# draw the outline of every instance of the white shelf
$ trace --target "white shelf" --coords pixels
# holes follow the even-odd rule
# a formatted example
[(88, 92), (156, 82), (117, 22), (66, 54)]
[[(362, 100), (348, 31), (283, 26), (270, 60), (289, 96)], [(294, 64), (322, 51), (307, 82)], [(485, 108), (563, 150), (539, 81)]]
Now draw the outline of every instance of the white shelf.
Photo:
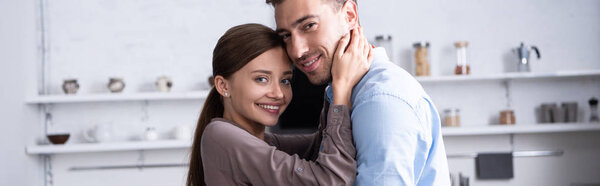
[(443, 76), (421, 77), (416, 77), (417, 80), (422, 83), (448, 82), (478, 81), (508, 80), (519, 79), (533, 79), (554, 78), (577, 77), (600, 76), (600, 70), (587, 70), (581, 71), (562, 71), (547, 73), (507, 73), (503, 74), (481, 75), (463, 75)]
[(164, 141), (140, 142), (120, 142), (98, 143), (89, 143), (69, 144), (69, 143), (61, 145), (52, 145), (54, 144), (29, 146), (25, 149), (27, 154), (33, 154), (37, 155), (48, 154), (74, 153), (95, 152), (127, 151), (146, 150), (174, 149), (191, 148), (191, 140), (180, 140), (182, 141), (174, 140), (162, 140)]
[[(165, 140), (166, 141), (142, 142), (89, 143), (56, 145), (40, 145), (28, 146), (25, 153), (34, 155), (53, 154), (75, 153), (98, 152), (128, 151), (145, 150), (178, 149), (191, 148), (191, 141), (187, 141)], [(556, 124), (508, 125), (499, 125), (479, 127), (459, 127), (455, 128), (447, 127), (442, 127), (442, 132), (443, 136), (463, 136), (486, 135), (511, 134), (544, 133), (575, 132), (594, 131), (600, 131), (600, 123), (593, 124), (589, 123), (556, 123)]]
[[(171, 92), (167, 93), (157, 92), (135, 93), (114, 93), (92, 94), (79, 94), (69, 95), (65, 94), (47, 95), (39, 95), (27, 99), (26, 103), (31, 104), (69, 103), (98, 102), (140, 101), (163, 100), (192, 100), (205, 99), (209, 93), (208, 89), (203, 91), (179, 92)], [(533, 79), (552, 78), (575, 77), (600, 76), (600, 70), (588, 70), (586, 71), (562, 71), (550, 73), (512, 73), (489, 75), (444, 76), (430, 77), (415, 77), (419, 82), (424, 83), (449, 82), (480, 81), (508, 80), (515, 79)]]
[(116, 102), (123, 101), (166, 100), (192, 100), (205, 99), (210, 91), (207, 90), (205, 91), (179, 92), (170, 92), (166, 93), (160, 92), (134, 93), (115, 93), (93, 94), (77, 94), (47, 95), (40, 95), (26, 100), (27, 104), (38, 104), (61, 103), (70, 103), (93, 102)]
[(443, 127), (442, 132), (443, 136), (458, 136), (481, 135), (511, 134), (541, 133), (547, 133), (570, 132), (597, 131), (600, 131), (600, 123), (550, 123), (548, 124), (537, 124), (521, 125), (517, 124), (513, 125), (498, 125), (478, 127)]

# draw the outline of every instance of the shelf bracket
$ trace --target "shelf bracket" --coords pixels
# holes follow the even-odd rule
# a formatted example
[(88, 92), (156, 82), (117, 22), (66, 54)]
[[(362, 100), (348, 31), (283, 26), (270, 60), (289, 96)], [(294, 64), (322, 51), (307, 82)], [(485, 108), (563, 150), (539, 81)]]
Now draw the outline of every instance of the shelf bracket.
[(505, 90), (506, 106), (507, 108), (511, 108), (512, 104), (512, 99), (510, 91), (511, 91), (511, 79), (507, 79), (503, 81), (503, 83)]
[(138, 162), (138, 169), (141, 171), (143, 171), (144, 165), (145, 167), (145, 155), (144, 150), (139, 150), (138, 153), (139, 151)]
[(514, 151), (515, 149), (514, 142), (514, 134), (511, 133), (509, 136), (509, 141), (511, 149), (511, 151), (515, 152)]
[(144, 100), (142, 106), (142, 113), (141, 122), (143, 123), (147, 123), (149, 120), (149, 102), (148, 100)]
[[(48, 49), (48, 45), (46, 33), (46, 0), (38, 0), (40, 32), (40, 49), (41, 55), (40, 66), (39, 71), (41, 75), (38, 77), (41, 83), (38, 86), (38, 94), (46, 95), (49, 93), (48, 82), (48, 72), (47, 63), (48, 55), (47, 51)], [(44, 186), (53, 186), (54, 184), (53, 180), (52, 163), (51, 155), (43, 155), (41, 156), (44, 168), (43, 169), (43, 178)], [(48, 126), (51, 121), (50, 105), (43, 104), (41, 111), (42, 116), (40, 118), (44, 124), (43, 124), (42, 128), (44, 135), (43, 133), (44, 138), (48, 132)], [(44, 140), (48, 140), (45, 137)]]
[(42, 156), (44, 167), (44, 186), (53, 186), (54, 184), (53, 180), (52, 163), (52, 159), (50, 155), (42, 155), (41, 158)]
[(39, 13), (40, 38), (40, 43), (41, 61), (40, 68), (41, 75), (39, 78), (41, 84), (38, 88), (38, 94), (45, 95), (49, 93), (48, 82), (49, 77), (48, 68), (48, 42), (46, 34), (46, 0), (38, 0), (40, 15)]
[(43, 126), (44, 134), (42, 135), (46, 136), (48, 134), (48, 130), (52, 125), (52, 115), (51, 111), (52, 107), (52, 104), (42, 104), (43, 116)]

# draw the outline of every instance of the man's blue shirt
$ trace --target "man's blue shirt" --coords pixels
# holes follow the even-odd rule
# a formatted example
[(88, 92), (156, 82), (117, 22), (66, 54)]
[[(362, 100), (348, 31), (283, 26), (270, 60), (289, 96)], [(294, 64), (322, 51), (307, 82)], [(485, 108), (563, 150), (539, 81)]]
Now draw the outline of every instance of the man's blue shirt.
[[(445, 150), (441, 132), (439, 115), (433, 103), (420, 84), (407, 72), (390, 61), (383, 48), (375, 48), (373, 62), (368, 72), (353, 89), (351, 99), (353, 111), (351, 115), (353, 136), (357, 151), (358, 174), (355, 185), (359, 186), (412, 185), (450, 185), (449, 174)], [(332, 89), (327, 89), (327, 98), (331, 103), (333, 95)]]

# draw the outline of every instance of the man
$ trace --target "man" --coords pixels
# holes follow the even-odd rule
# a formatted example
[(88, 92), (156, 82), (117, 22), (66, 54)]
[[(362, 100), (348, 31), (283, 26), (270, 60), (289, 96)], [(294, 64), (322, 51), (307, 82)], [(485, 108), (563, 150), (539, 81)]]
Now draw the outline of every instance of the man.
[[(370, 70), (354, 88), (352, 92), (352, 122), (354, 142), (357, 150), (357, 175), (355, 185), (375, 186), (388, 185), (450, 185), (446, 155), (441, 133), (439, 115), (431, 100), (417, 81), (407, 72), (390, 62), (383, 48), (375, 48), (374, 57)], [(337, 44), (341, 37), (352, 29), (359, 27), (356, 0), (266, 0), (275, 7), (276, 30), (285, 42), (287, 52), (294, 65), (304, 73), (312, 84), (319, 85), (331, 83), (331, 68), (333, 57)], [(331, 102), (333, 94), (330, 88), (326, 92), (326, 99)]]

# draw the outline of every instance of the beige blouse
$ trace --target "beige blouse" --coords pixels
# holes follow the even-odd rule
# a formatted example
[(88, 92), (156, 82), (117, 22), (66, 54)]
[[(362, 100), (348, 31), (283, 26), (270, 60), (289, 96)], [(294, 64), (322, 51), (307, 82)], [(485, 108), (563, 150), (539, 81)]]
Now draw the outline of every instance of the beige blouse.
[(356, 173), (355, 149), (352, 138), (350, 112), (348, 106), (338, 105), (332, 105), (330, 110), (326, 103), (321, 113), (329, 113), (326, 115), (322, 114), (319, 126), (319, 131), (313, 134), (289, 136), (283, 135), (265, 134), (265, 141), (261, 140), (235, 124), (222, 118), (214, 118), (206, 128), (201, 139), (201, 152), (205, 181), (208, 186), (247, 185), (267, 186), (272, 185), (353, 185)]

